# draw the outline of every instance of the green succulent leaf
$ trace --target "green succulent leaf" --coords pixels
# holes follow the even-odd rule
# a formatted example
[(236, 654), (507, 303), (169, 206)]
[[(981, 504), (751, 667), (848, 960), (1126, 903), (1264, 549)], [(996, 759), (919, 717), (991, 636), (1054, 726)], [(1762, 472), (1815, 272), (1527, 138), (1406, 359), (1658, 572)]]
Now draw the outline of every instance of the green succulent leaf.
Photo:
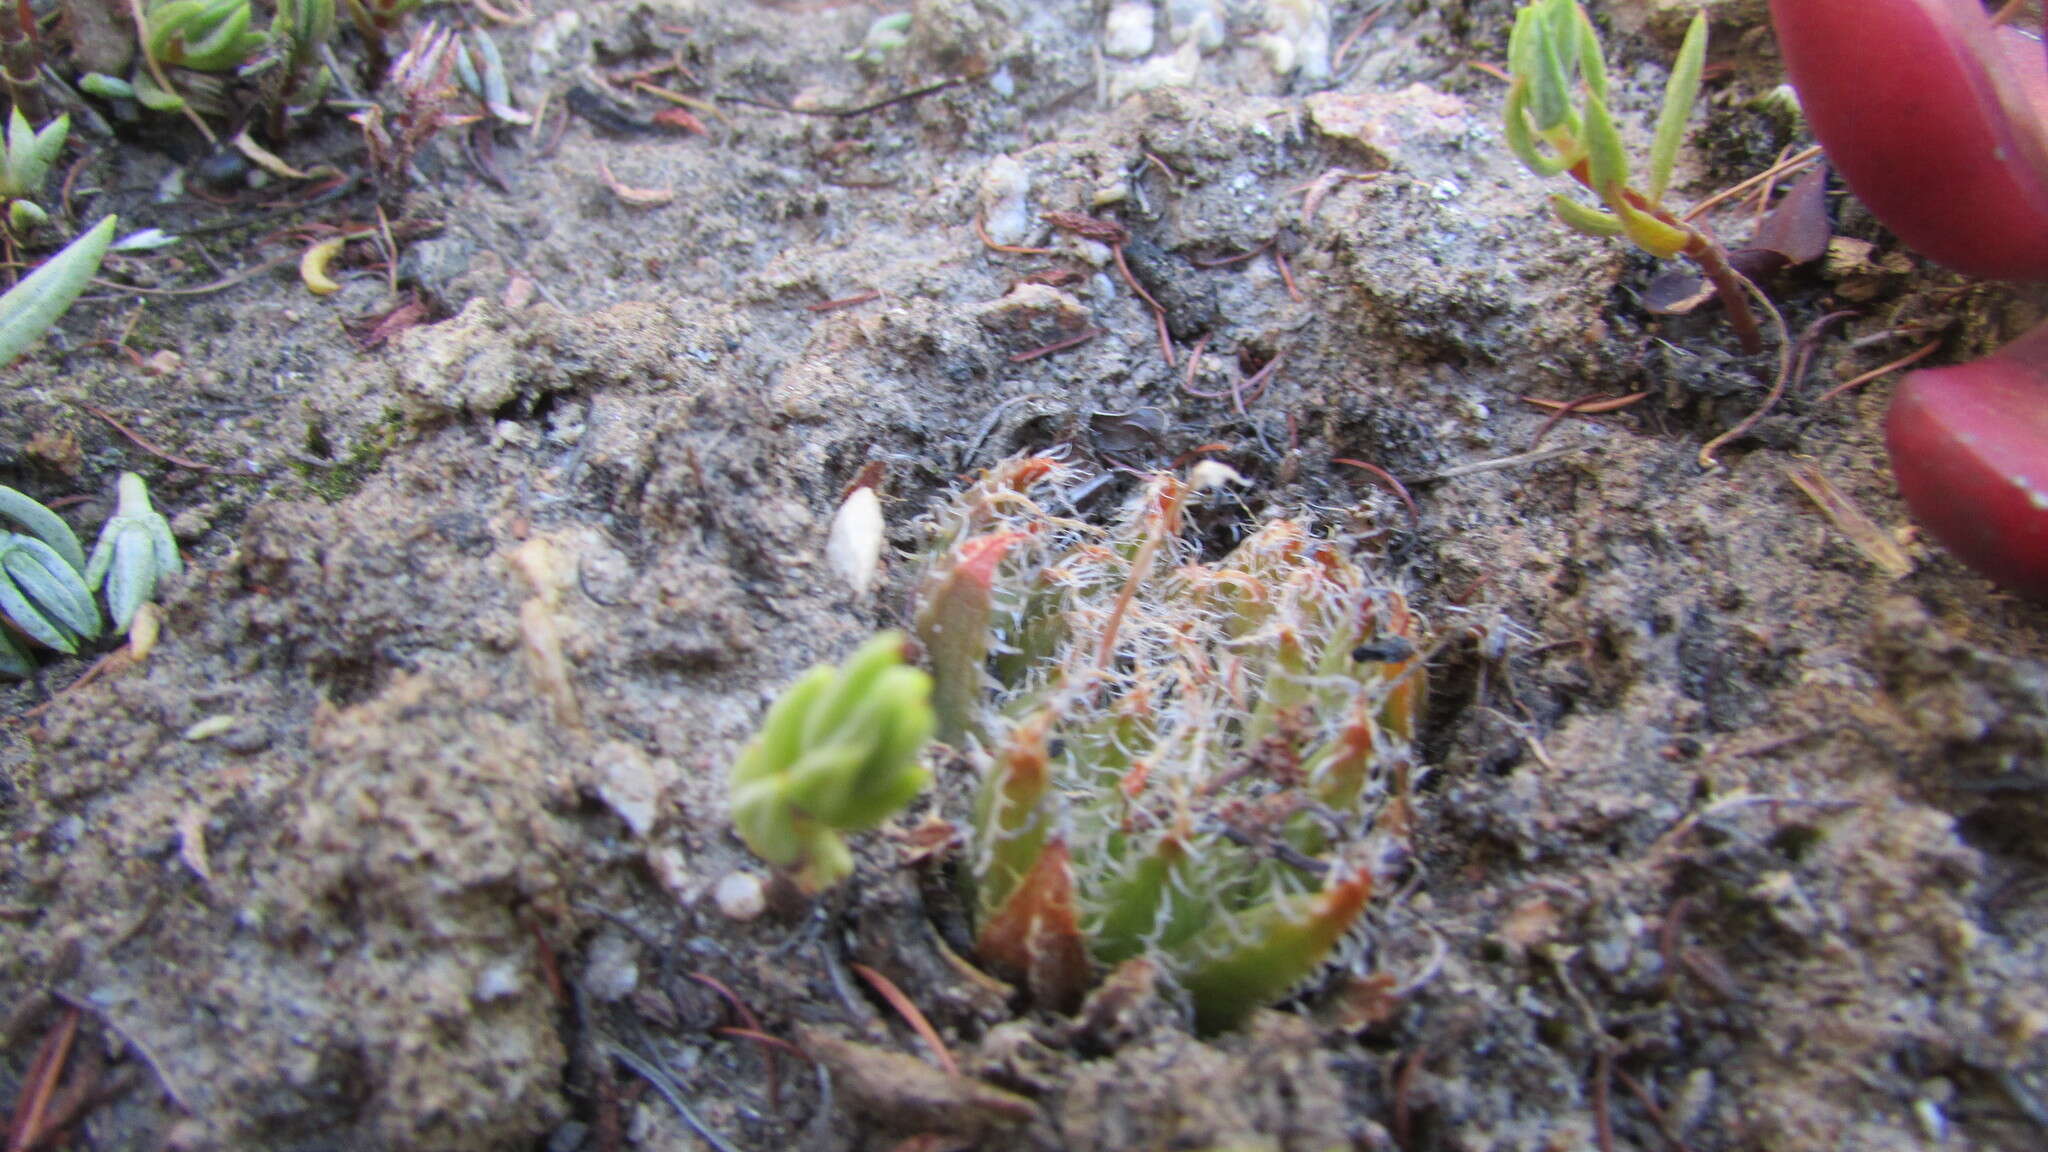
[(982, 691), (983, 664), (988, 654), (993, 606), (992, 586), (1002, 557), (1015, 539), (1009, 534), (989, 534), (965, 539), (927, 580), (913, 628), (934, 672), (938, 740), (957, 747), (976, 731), (972, 719)]
[[(1422, 704), (1420, 624), (1398, 592), (1302, 524), (1281, 518), (1256, 527), (1224, 555), (1205, 560), (1191, 535), (1189, 509), (1215, 481), (1155, 474), (1113, 523), (1102, 527), (1047, 513), (1060, 499), (1034, 490), (1069, 475), (1056, 461), (1020, 457), (991, 467), (951, 508), (940, 511), (919, 617), (931, 616), (951, 593), (974, 541), (1022, 541), (1000, 566), (984, 555), (975, 602), (994, 604), (985, 657), (953, 668), (933, 652), (935, 675), (962, 677), (973, 710), (962, 726), (982, 737), (963, 751), (982, 767), (964, 873), (970, 887), (979, 959), (1054, 1010), (1077, 1002), (1093, 972), (1143, 958), (1190, 996), (1203, 1027), (1222, 1027), (1308, 978), (1361, 913), (1369, 886), (1359, 868), (1361, 828), (1398, 837), (1410, 824), (1387, 807), (1396, 790), (1405, 798), (1415, 712)], [(1310, 892), (1318, 875), (1354, 876), (1322, 893)]]
[(0, 536), (0, 610), (25, 634), (45, 646), (69, 654), (76, 652), (78, 640), (96, 637), (103, 631), (97, 608), (78, 573), (54, 549), (32, 537), (9, 533)]
[(335, 0), (279, 0), (271, 28), (272, 38), (288, 43), (294, 61), (309, 61), (319, 47), (332, 37), (337, 27), (337, 11)]
[(1596, 99), (1588, 99), (1584, 125), (1588, 182), (1595, 192), (1613, 208), (1626, 189), (1628, 176), (1626, 152), (1619, 133), (1604, 102)]
[(1540, 17), (1536, 5), (1524, 5), (1517, 12), (1510, 32), (1507, 65), (1510, 76), (1527, 76), (1535, 70), (1535, 47), (1538, 34), (1536, 26)]
[(1285, 995), (1317, 969), (1361, 914), (1373, 885), (1363, 871), (1317, 894), (1280, 897), (1242, 913), (1233, 924), (1216, 924), (1186, 945), (1193, 958), (1183, 965), (1181, 981), (1194, 1004), (1198, 1031), (1211, 1032), (1234, 1025), (1250, 1010)]
[(1708, 33), (1707, 19), (1703, 10), (1695, 16), (1686, 33), (1668, 81), (1651, 150), (1647, 198), (1652, 204), (1660, 202), (1666, 190), (1691, 109), (1697, 97), (1703, 73)]
[(138, 70), (133, 76), (132, 83), (134, 98), (149, 110), (162, 113), (174, 113), (183, 111), (187, 106), (183, 97), (158, 85), (153, 77), (145, 71)]
[(0, 486), (0, 516), (13, 521), (26, 529), (28, 533), (54, 550), (74, 569), (82, 572), (86, 566), (85, 554), (74, 533), (67, 523), (43, 505), (11, 487)]
[(1603, 49), (1596, 30), (1583, 7), (1575, 4), (1573, 8), (1575, 15), (1573, 32), (1577, 36), (1579, 62), (1582, 79), (1589, 94), (1594, 98), (1605, 102), (1608, 98), (1608, 78)]
[(32, 197), (39, 194), (50, 168), (59, 157), (68, 133), (69, 115), (59, 115), (38, 131), (34, 131), (18, 107), (12, 110), (7, 128), (4, 161), (0, 161), (0, 198)]
[(38, 205), (26, 199), (16, 199), (8, 204), (8, 227), (18, 235), (26, 235), (39, 229), (49, 221), (48, 213)]
[(1623, 226), (1624, 233), (1632, 243), (1658, 258), (1671, 258), (1687, 250), (1693, 242), (1694, 234), (1682, 227), (1669, 224), (1653, 215), (1636, 208), (1624, 198), (1615, 204), (1615, 211)]
[(161, 64), (211, 72), (229, 72), (241, 67), (268, 43), (268, 35), (249, 29), (253, 16), (249, 0), (170, 0), (150, 6), (146, 18), (149, 34), (146, 47), (151, 57)]
[(1564, 172), (1569, 164), (1563, 156), (1545, 155), (1528, 123), (1527, 106), (1528, 81), (1519, 75), (1511, 84), (1507, 99), (1506, 117), (1504, 123), (1504, 137), (1512, 153), (1533, 173), (1546, 178)]
[(109, 610), (117, 630), (126, 631), (141, 605), (150, 600), (161, 577), (182, 572), (183, 564), (167, 520), (152, 507), (145, 482), (138, 474), (122, 473), (117, 482), (117, 505), (83, 567), (85, 584), (92, 588), (105, 587)]
[(77, 85), (83, 92), (105, 99), (134, 99), (137, 94), (135, 88), (129, 81), (105, 73), (89, 72), (80, 78)]
[(1624, 230), (1623, 222), (1616, 215), (1586, 205), (1564, 194), (1553, 194), (1548, 198), (1553, 213), (1560, 222), (1573, 230), (1589, 236), (1608, 238), (1622, 235)]
[(874, 827), (902, 809), (929, 781), (919, 758), (932, 733), (931, 682), (926, 674), (903, 663), (904, 636), (888, 631), (869, 641), (837, 669), (820, 665), (799, 678), (770, 708), (760, 731), (731, 770), (731, 801), (736, 829), (752, 851), (775, 867), (795, 871), (799, 883), (813, 890), (834, 884), (851, 872), (852, 859), (842, 834)]
[(1575, 56), (1578, 42), (1575, 35), (1561, 40), (1546, 23), (1536, 43), (1529, 96), (1531, 113), (1537, 130), (1545, 134), (1573, 128), (1573, 115), (1571, 105), (1573, 89), (1569, 58)]
[(92, 229), (77, 238), (0, 297), (0, 366), (10, 362), (61, 317), (96, 273), (118, 223), (116, 217), (108, 216)]

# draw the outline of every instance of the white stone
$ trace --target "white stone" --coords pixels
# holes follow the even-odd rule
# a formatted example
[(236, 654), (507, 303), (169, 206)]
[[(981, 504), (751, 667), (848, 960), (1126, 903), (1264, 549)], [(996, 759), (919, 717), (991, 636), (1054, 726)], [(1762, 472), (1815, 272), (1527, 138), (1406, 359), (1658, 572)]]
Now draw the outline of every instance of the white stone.
[(618, 931), (607, 930), (600, 933), (592, 943), (584, 966), (583, 988), (599, 1001), (609, 1003), (624, 999), (637, 988), (640, 974), (637, 962), (637, 945)]
[(1103, 39), (1103, 50), (1106, 55), (1122, 59), (1136, 59), (1148, 55), (1153, 49), (1155, 36), (1154, 29), (1156, 15), (1153, 5), (1142, 0), (1125, 0), (1112, 6), (1106, 17)]
[(847, 581), (857, 596), (865, 596), (874, 583), (878, 571), (885, 526), (878, 495), (872, 486), (864, 485), (849, 494), (834, 517), (829, 530), (825, 553), (829, 565)]
[(750, 921), (757, 918), (766, 911), (767, 904), (765, 886), (759, 877), (749, 872), (735, 871), (722, 878), (713, 889), (713, 900), (722, 914), (735, 921)]
[(521, 984), (518, 964), (511, 960), (501, 959), (488, 965), (478, 974), (473, 994), (474, 1000), (484, 1003), (508, 999), (518, 994)]
[(979, 197), (984, 229), (992, 240), (999, 244), (1018, 246), (1027, 245), (1033, 225), (1027, 202), (1030, 185), (1029, 175), (1021, 163), (1008, 156), (999, 156), (990, 162), (983, 175), (979, 190)]
[(594, 754), (591, 762), (596, 794), (618, 815), (636, 837), (645, 837), (656, 822), (662, 785), (661, 775), (653, 761), (637, 746), (627, 742), (615, 740), (600, 746)]

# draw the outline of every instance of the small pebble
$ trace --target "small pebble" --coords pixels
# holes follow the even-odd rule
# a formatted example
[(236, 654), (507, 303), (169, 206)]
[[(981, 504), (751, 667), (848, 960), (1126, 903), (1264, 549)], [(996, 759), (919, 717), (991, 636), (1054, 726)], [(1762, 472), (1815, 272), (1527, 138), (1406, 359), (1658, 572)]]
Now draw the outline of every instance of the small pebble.
[(1034, 224), (1027, 202), (1030, 186), (1029, 174), (1019, 161), (1007, 156), (999, 156), (990, 162), (983, 175), (978, 192), (984, 229), (997, 244), (1024, 245), (1030, 240)]
[(1109, 56), (1125, 59), (1135, 59), (1148, 55), (1154, 47), (1155, 12), (1152, 5), (1141, 0), (1128, 0), (1113, 6), (1107, 14), (1103, 39), (1103, 52)]
[(520, 991), (519, 967), (514, 961), (500, 960), (487, 965), (478, 975), (473, 993), (474, 999), (482, 1004), (511, 998)]
[(583, 987), (599, 1001), (607, 1003), (619, 1001), (629, 995), (638, 987), (639, 975), (636, 945), (624, 935), (613, 931), (604, 931), (593, 941), (585, 963)]
[(713, 899), (720, 912), (729, 918), (738, 921), (750, 921), (757, 918), (765, 912), (767, 905), (765, 886), (759, 877), (749, 872), (736, 871), (722, 878), (714, 888)]
[(637, 837), (645, 837), (655, 824), (658, 814), (661, 784), (654, 764), (641, 749), (623, 741), (610, 741), (598, 749), (592, 760), (597, 793)]

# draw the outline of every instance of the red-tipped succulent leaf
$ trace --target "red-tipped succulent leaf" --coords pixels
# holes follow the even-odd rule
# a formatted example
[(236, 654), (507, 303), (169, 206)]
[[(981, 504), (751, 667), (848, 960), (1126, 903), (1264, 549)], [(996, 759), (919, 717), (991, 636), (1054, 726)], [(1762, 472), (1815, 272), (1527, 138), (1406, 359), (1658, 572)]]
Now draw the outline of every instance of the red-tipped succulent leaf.
[(1770, 0), (1777, 38), (1808, 121), (1838, 172), (1873, 214), (1912, 248), (1961, 272), (1999, 279), (2048, 279), (2048, 53), (2016, 29), (1996, 27), (1978, 0)]
[(1936, 539), (1991, 579), (2029, 597), (2048, 600), (2048, 323), (2044, 323), (1988, 358), (1967, 364), (1910, 373), (1898, 387), (1888, 416), (1887, 443), (1897, 481), (1911, 511)]

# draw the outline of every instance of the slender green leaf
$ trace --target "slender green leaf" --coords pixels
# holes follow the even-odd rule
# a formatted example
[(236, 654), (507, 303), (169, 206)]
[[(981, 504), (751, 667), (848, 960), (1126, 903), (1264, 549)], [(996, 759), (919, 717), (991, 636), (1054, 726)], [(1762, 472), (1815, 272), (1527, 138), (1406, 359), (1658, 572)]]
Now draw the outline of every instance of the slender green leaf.
[(106, 99), (133, 99), (136, 95), (135, 87), (126, 80), (103, 73), (91, 72), (80, 78), (78, 87), (89, 94)]
[(1504, 127), (1504, 137), (1512, 153), (1532, 172), (1541, 177), (1555, 176), (1569, 166), (1561, 157), (1546, 156), (1538, 145), (1528, 123), (1526, 105), (1528, 84), (1525, 78), (1517, 77), (1509, 89)]
[(1582, 7), (1577, 10), (1576, 30), (1580, 45), (1579, 52), (1579, 65), (1588, 92), (1597, 100), (1608, 101), (1608, 79), (1603, 50), (1597, 32)]
[(1560, 222), (1577, 232), (1594, 237), (1614, 237), (1622, 235), (1624, 228), (1622, 221), (1613, 214), (1588, 206), (1561, 194), (1553, 194), (1549, 199), (1553, 213)]
[(80, 236), (0, 297), (0, 366), (12, 361), (61, 317), (95, 274), (117, 227), (117, 217), (108, 216), (92, 229)]
[(1707, 44), (1708, 28), (1705, 12), (1697, 14), (1689, 27), (1669, 77), (1652, 147), (1647, 196), (1651, 203), (1660, 203), (1666, 190), (1691, 109), (1699, 91)]
[(1533, 6), (1526, 6), (1518, 10), (1511, 30), (1508, 48), (1508, 68), (1511, 77), (1528, 77), (1535, 69), (1534, 51), (1538, 35), (1536, 25), (1539, 18), (1537, 9)]
[(1603, 100), (1588, 99), (1585, 110), (1584, 141), (1587, 150), (1588, 178), (1593, 190), (1612, 207), (1627, 183), (1627, 161), (1623, 142)]
[(1540, 25), (1534, 55), (1535, 70), (1531, 78), (1530, 107), (1537, 131), (1547, 133), (1566, 125), (1571, 117), (1572, 84), (1562, 47), (1547, 25)]

